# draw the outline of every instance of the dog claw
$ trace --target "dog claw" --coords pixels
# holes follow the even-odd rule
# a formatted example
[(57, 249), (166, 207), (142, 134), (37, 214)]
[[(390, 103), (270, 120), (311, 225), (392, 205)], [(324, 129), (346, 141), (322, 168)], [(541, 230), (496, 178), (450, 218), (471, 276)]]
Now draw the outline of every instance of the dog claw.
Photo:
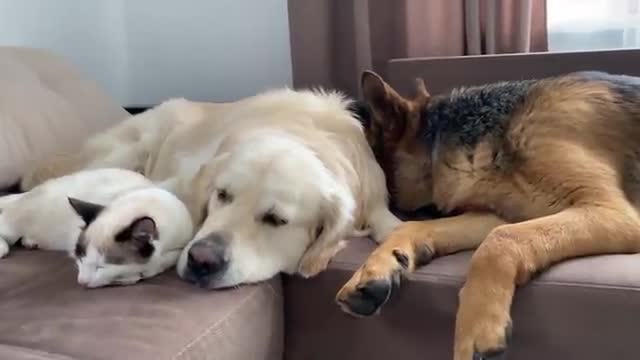
[(505, 360), (506, 358), (506, 351), (503, 349), (499, 350), (498, 350), (481, 353), (475, 352), (474, 351), (473, 360)]
[(504, 330), (504, 338), (505, 342), (504, 346), (497, 347), (490, 350), (480, 352), (474, 351), (472, 360), (503, 360), (507, 359), (506, 355), (506, 351), (511, 341), (512, 333), (512, 326), (510, 323)]
[(349, 312), (355, 315), (364, 317), (376, 314), (382, 306), (387, 302), (391, 295), (393, 282), (389, 279), (383, 279), (381, 280), (371, 280), (364, 284), (356, 286), (356, 290), (347, 295), (345, 298), (338, 300), (341, 305), (347, 308)]

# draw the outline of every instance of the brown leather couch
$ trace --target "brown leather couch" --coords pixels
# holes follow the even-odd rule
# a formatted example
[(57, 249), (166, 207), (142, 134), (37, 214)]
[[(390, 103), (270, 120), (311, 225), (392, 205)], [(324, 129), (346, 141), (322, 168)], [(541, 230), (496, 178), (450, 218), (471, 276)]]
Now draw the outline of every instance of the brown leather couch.
[[(73, 264), (62, 254), (17, 249), (0, 262), (0, 360), (136, 359), (295, 360), (333, 359), (374, 360), (450, 359), (457, 294), (467, 270), (469, 252), (437, 259), (402, 283), (379, 316), (367, 319), (354, 319), (342, 313), (332, 301), (336, 292), (374, 247), (367, 239), (354, 239), (333, 261), (329, 270), (312, 279), (281, 277), (265, 283), (227, 291), (204, 291), (181, 281), (171, 272), (133, 286), (86, 290), (76, 284)], [(555, 266), (518, 292), (513, 308), (514, 324), (513, 343), (507, 355), (510, 360), (639, 359), (638, 336), (640, 328), (640, 255), (612, 255), (572, 260)], [(75, 146), (84, 137), (122, 119), (126, 114), (91, 82), (81, 76), (62, 60), (38, 50), (0, 48), (0, 78), (5, 79), (0, 87), (0, 150), (0, 188), (10, 184), (30, 160), (51, 151), (50, 147), (33, 139), (28, 131), (50, 134), (76, 132), (74, 138), (59, 146)], [(402, 67), (392, 63), (389, 76), (401, 85), (419, 73), (428, 77), (430, 71), (440, 72), (430, 66)], [(86, 122), (86, 126), (66, 127), (76, 116)], [(55, 136), (38, 139), (56, 144)], [(447, 62), (448, 71), (458, 71), (451, 62)], [(499, 75), (505, 63), (492, 70)], [(538, 67), (547, 69), (548, 59)]]

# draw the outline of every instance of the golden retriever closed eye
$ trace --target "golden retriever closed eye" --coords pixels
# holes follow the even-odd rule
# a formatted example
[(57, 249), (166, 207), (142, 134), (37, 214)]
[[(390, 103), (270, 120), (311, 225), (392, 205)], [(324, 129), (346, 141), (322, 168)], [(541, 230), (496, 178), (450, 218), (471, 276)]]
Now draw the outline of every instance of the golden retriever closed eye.
[(88, 140), (81, 151), (48, 159), (23, 178), (22, 186), (25, 190), (46, 179), (59, 176), (81, 169), (110, 166), (138, 170), (155, 182), (175, 192), (187, 205), (199, 230), (180, 257), (177, 269), (182, 278), (206, 288), (219, 288), (260, 281), (282, 272), (311, 276), (325, 269), (333, 255), (341, 248), (344, 238), (361, 229), (369, 229), (375, 240), (383, 240), (400, 221), (388, 211), (384, 175), (367, 143), (360, 123), (348, 109), (349, 103), (336, 93), (284, 90), (272, 91), (231, 103), (197, 103), (175, 98), (142, 114), (129, 118), (113, 128)]

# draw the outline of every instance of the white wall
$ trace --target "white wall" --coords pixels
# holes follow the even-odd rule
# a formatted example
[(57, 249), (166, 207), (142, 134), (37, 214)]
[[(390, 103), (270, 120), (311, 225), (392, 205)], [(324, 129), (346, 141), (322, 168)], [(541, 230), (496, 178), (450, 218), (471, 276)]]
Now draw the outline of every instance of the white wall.
[(16, 1), (8, 0), (0, 0), (0, 45), (9, 45), (30, 46), (54, 50), (56, 53), (67, 56), (85, 72), (101, 83), (111, 93), (121, 101), (126, 99), (126, 73), (125, 50), (122, 46), (121, 32), (122, 26), (111, 1), (25, 0)]
[(290, 85), (292, 81), (287, 10), (286, 0), (192, 0), (186, 1), (164, 0), (113, 0), (91, 1), (63, 0), (0, 0), (0, 45), (15, 45), (47, 48), (67, 57), (89, 75), (98, 81), (124, 105), (151, 105), (171, 97), (182, 96), (196, 100), (227, 101), (251, 95), (268, 88)]

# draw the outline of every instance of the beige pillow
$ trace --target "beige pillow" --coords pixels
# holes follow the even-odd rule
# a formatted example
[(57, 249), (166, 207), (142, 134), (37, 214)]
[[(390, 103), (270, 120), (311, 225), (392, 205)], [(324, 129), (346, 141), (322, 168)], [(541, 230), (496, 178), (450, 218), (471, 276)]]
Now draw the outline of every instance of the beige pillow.
[(72, 150), (78, 147), (84, 139), (119, 122), (130, 115), (112, 99), (93, 81), (83, 76), (66, 61), (43, 50), (13, 47), (0, 47), (0, 190), (16, 182), (30, 164), (52, 154)]

